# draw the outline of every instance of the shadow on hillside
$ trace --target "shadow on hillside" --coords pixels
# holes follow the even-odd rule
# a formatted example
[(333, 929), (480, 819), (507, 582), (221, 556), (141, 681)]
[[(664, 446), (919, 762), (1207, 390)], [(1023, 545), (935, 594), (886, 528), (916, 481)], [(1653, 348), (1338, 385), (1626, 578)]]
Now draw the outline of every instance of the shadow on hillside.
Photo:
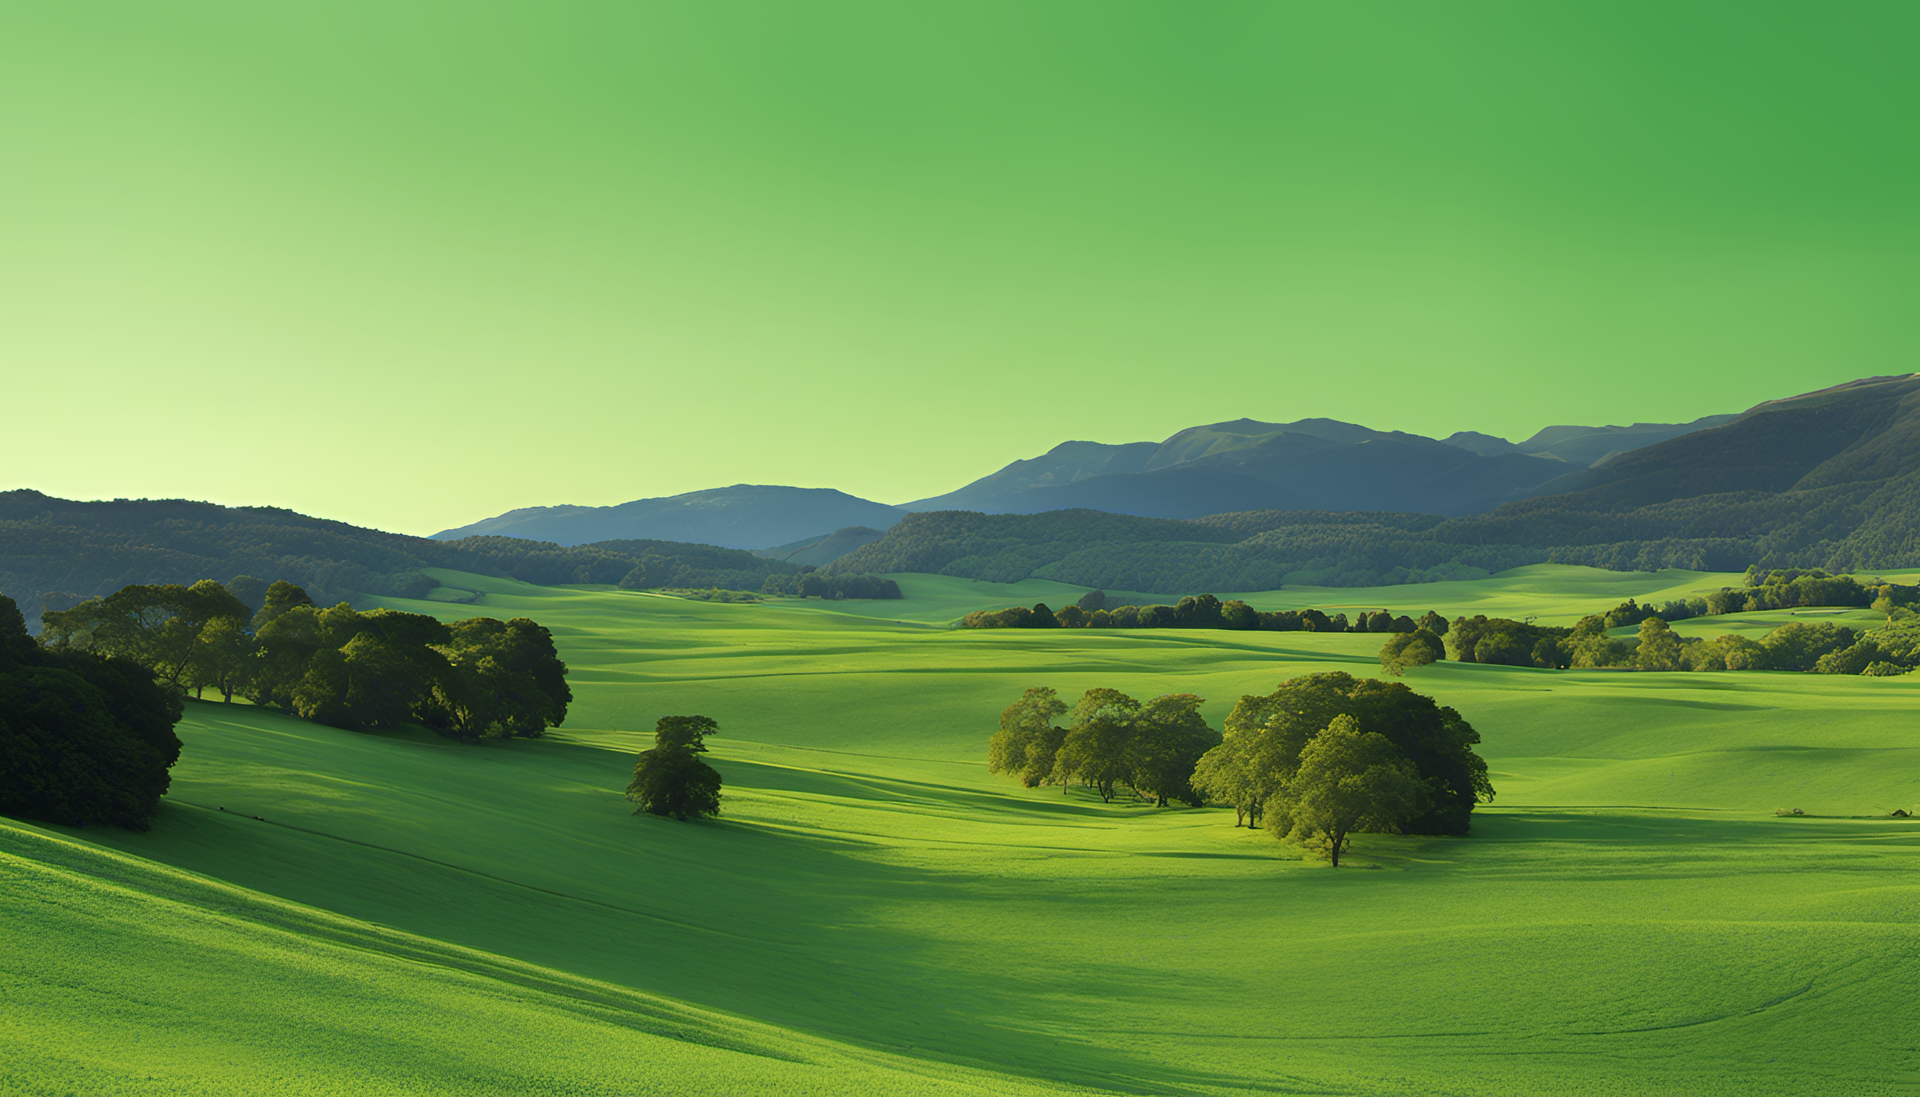
[[(93, 828), (72, 836), (350, 918), (871, 1048), (1024, 1076), (1125, 1092), (1170, 1093), (1216, 1090), (1234, 1079), (1186, 1070), (1096, 1038), (1106, 1007), (1148, 1003), (1163, 995), (1164, 970), (1114, 957), (1101, 964), (1097, 996), (1060, 1001), (1059, 970), (982, 969), (975, 940), (949, 929), (954, 919), (997, 919), (1010, 903), (1055, 901), (1029, 882), (939, 871), (875, 856), (885, 837), (631, 816), (617, 793), (631, 760), (598, 747), (549, 741), (473, 749), (400, 734), (433, 751), (433, 765), (381, 766), (377, 783), (358, 782), (350, 811), (303, 789), (345, 782), (366, 750), (298, 754), (305, 770), (273, 770), (274, 780), (245, 787), (185, 784), (144, 835)], [(1017, 801), (951, 785), (723, 762), (729, 784), (976, 815), (987, 811), (1122, 816), (1096, 803)], [(302, 736), (405, 754), (405, 744), (300, 724)], [(1108, 905), (1139, 902), (1142, 920), (1165, 911), (1166, 896), (1108, 896)], [(226, 916), (251, 918), (243, 902)]]
[(1768, 845), (1798, 841), (1883, 840), (1908, 836), (1920, 841), (1920, 827), (1908, 819), (1869, 817), (1781, 817), (1770, 813), (1713, 813), (1632, 805), (1607, 805), (1564, 809), (1507, 810), (1475, 813), (1472, 838), (1485, 842), (1569, 842), (1602, 843), (1641, 847), (1653, 844), (1741, 844)]
[(1054, 790), (1055, 798), (1039, 799), (999, 795), (960, 785), (764, 764), (745, 760), (731, 759), (715, 763), (730, 786), (852, 800), (994, 812), (1112, 818), (1132, 807), (1151, 811), (1151, 804), (1123, 802), (1104, 805), (1093, 794), (1070, 788), (1065, 796)]

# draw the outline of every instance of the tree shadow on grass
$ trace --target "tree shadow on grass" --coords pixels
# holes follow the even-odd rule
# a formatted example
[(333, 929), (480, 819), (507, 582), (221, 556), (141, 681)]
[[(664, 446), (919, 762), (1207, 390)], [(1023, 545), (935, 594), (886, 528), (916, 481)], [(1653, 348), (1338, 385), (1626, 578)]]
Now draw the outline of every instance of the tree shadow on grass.
[[(1008, 898), (1032, 898), (1031, 885), (892, 862), (841, 836), (733, 823), (689, 823), (629, 814), (616, 798), (623, 760), (597, 747), (551, 742), (515, 745), (513, 765), (476, 764), (492, 751), (450, 755), (446, 766), (394, 767), (350, 814), (303, 813), (298, 795), (279, 803), (263, 790), (255, 802), (223, 812), (185, 796), (168, 803), (146, 835), (91, 829), (73, 836), (288, 900), (401, 931), (867, 1047), (1029, 1077), (1130, 1092), (1194, 1091), (1236, 1083), (1074, 1035), (1099, 1011), (1081, 1002), (1062, 1014), (1053, 983), (978, 967), (978, 941), (946, 929), (953, 919), (998, 919)], [(1112, 813), (1099, 804), (1037, 804), (949, 786), (726, 762), (730, 783), (914, 807), (916, 797), (970, 811)], [(1151, 999), (1164, 971), (1104, 964), (1100, 992), (1108, 1002)], [(340, 782), (346, 774), (325, 764), (363, 763), (365, 752), (312, 755), (310, 771), (277, 778)], [(473, 799), (463, 804), (450, 801), (449, 779)], [(580, 792), (589, 783), (608, 787), (604, 798)], [(511, 813), (483, 809), (516, 797)], [(247, 795), (228, 783), (222, 798)]]

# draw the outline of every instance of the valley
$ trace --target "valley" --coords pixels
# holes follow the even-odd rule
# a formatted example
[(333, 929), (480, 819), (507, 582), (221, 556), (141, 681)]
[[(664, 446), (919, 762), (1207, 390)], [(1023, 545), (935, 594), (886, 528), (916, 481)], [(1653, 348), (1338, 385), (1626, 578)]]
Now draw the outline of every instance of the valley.
[[(480, 605), (382, 601), (443, 617), (528, 615), (554, 629), (576, 699), (566, 724), (543, 739), (472, 748), (418, 732), (346, 733), (242, 705), (190, 704), (172, 789), (150, 833), (0, 822), (0, 918), (58, 947), (8, 952), (0, 1077), (97, 1092), (243, 1092), (266, 1076), (283, 1092), (801, 1092), (1456, 1093), (1902, 1092), (1920, 1076), (1902, 1004), (1920, 968), (1920, 828), (1886, 814), (1920, 800), (1913, 681), (1783, 673), (1693, 674), (1551, 671), (1439, 662), (1404, 679), (1473, 721), (1498, 794), (1463, 839), (1362, 835), (1340, 871), (1232, 824), (1232, 811), (1103, 804), (1082, 789), (1026, 789), (985, 772), (985, 743), (997, 712), (1029, 685), (1200, 693), (1215, 727), (1236, 697), (1315, 670), (1375, 674), (1377, 638), (1361, 634), (949, 630), (958, 611), (1078, 592), (1032, 579), (1012, 587), (901, 573), (898, 602), (718, 604), (604, 587), (545, 587), (442, 571), (442, 585), (480, 592)], [(1718, 589), (1739, 576), (1536, 567), (1475, 583), (1247, 595), (1271, 607), (1347, 601), (1405, 611), (1533, 613), (1562, 622), (1623, 599)], [(712, 757), (727, 781), (720, 819), (696, 825), (634, 815), (618, 794), (656, 716), (697, 711), (720, 721)]]

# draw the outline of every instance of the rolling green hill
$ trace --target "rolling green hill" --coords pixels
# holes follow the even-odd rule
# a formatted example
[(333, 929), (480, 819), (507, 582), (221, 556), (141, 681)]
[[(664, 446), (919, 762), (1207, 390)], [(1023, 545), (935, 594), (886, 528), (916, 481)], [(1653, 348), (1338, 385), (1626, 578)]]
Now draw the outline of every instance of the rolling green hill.
[[(35, 947), (0, 949), (0, 1088), (108, 1092), (380, 1092), (1018, 1092), (1070, 1086), (1134, 1094), (1911, 1093), (1920, 1076), (1906, 1005), (1920, 966), (1920, 825), (1884, 816), (1920, 801), (1920, 744), (1910, 732), (1920, 681), (1808, 675), (1551, 672), (1442, 662), (1405, 679), (1475, 722), (1500, 795), (1465, 839), (1361, 838), (1351, 870), (1306, 863), (1220, 809), (1162, 811), (1054, 789), (1025, 790), (984, 772), (985, 741), (999, 710), (1027, 686), (1200, 692), (1215, 726), (1237, 696), (1316, 669), (1371, 670), (1374, 638), (1351, 634), (945, 630), (954, 609), (1005, 605), (1006, 590), (951, 578), (899, 576), (909, 598), (845, 613), (834, 603), (711, 604), (601, 588), (553, 588), (443, 572), (446, 584), (485, 591), (485, 608), (386, 600), (441, 615), (524, 613), (554, 627), (579, 701), (552, 738), (474, 749), (421, 734), (350, 734), (239, 706), (191, 705), (173, 791), (149, 833), (0, 825), (0, 934)], [(720, 720), (713, 759), (728, 781), (724, 816), (709, 825), (633, 817), (618, 794), (656, 716), (690, 711)], [(1731, 584), (1733, 576), (1544, 570), (1420, 592), (1560, 615), (1581, 602)]]
[(267, 581), (285, 579), (304, 586), (322, 605), (386, 594), (424, 595), (433, 585), (428, 572), (449, 568), (542, 584), (615, 583), (649, 560), (646, 585), (700, 587), (722, 585), (757, 590), (769, 575), (791, 575), (804, 569), (799, 564), (761, 558), (740, 549), (657, 540), (629, 540), (574, 547), (514, 537), (477, 535), (450, 542), (387, 533), (273, 508), (232, 507), (182, 500), (71, 501), (24, 490), (0, 492), (0, 590), (17, 600), (30, 626), (37, 627), (42, 608), (60, 609), (133, 583), (183, 583), (248, 574)]

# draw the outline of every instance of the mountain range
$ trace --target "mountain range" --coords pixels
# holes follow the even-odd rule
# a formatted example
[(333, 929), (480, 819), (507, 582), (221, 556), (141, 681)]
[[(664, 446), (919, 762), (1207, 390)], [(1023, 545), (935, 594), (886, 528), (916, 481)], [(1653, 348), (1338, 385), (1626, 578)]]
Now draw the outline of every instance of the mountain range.
[(1147, 592), (1252, 591), (1288, 584), (1367, 585), (1474, 577), (1525, 564), (1554, 561), (1630, 570), (1814, 566), (1843, 571), (1920, 566), (1920, 374), (1870, 378), (1757, 406), (1726, 423), (1674, 436), (1554, 478), (1535, 495), (1477, 515), (1279, 511), (1228, 513), (1177, 523), (1077, 509), (1029, 515), (950, 512), (911, 515), (880, 539), (832, 562), (827, 571), (922, 571), (1009, 582), (1033, 576), (1088, 586)]
[(1522, 443), (1465, 431), (1442, 440), (1322, 418), (1277, 424), (1245, 419), (1186, 428), (1163, 441), (1115, 444), (1068, 440), (1037, 458), (1018, 460), (953, 492), (893, 506), (831, 490), (745, 484), (600, 507), (565, 505), (524, 508), (433, 535), (440, 541), (479, 535), (511, 536), (571, 545), (635, 538), (687, 541), (758, 550), (797, 562), (821, 564), (864, 543), (858, 535), (837, 536), (851, 527), (885, 531), (909, 513), (956, 510), (996, 514), (1088, 509), (1135, 516), (1183, 519), (1250, 510), (1415, 512), (1450, 516), (1476, 514), (1541, 492), (1570, 474), (1644, 446), (1732, 421), (1726, 414), (1685, 423), (1548, 427)]
[[(367, 595), (432, 596), (434, 568), (512, 577), (539, 584), (616, 583), (640, 569), (674, 586), (739, 585), (818, 566), (829, 576), (924, 571), (1005, 582), (1035, 576), (1108, 589), (1169, 594), (1265, 590), (1289, 584), (1371, 585), (1471, 577), (1548, 560), (1626, 570), (1816, 566), (1838, 571), (1920, 567), (1920, 374), (1873, 378), (1756, 406), (1729, 421), (1566, 432), (1528, 440), (1536, 452), (1473, 453), (1458, 443), (1387, 434), (1325, 420), (1275, 425), (1239, 421), (1182, 431), (1166, 442), (1115, 446), (1071, 442), (1063, 454), (1017, 463), (962, 490), (1005, 501), (1024, 492), (1116, 491), (1111, 485), (1225, 482), (1229, 473), (1281, 490), (1260, 477), (1307, 463), (1268, 455), (1404, 453), (1449, 468), (1494, 472), (1439, 478), (1460, 497), (1502, 489), (1526, 495), (1483, 512), (1450, 515), (1402, 510), (1256, 508), (1195, 517), (1143, 515), (1087, 508), (907, 511), (820, 489), (744, 487), (609, 508), (546, 508), (555, 522), (618, 519), (653, 508), (690, 540), (717, 520), (770, 547), (756, 552), (665, 538), (604, 537), (578, 546), (493, 533), (438, 540), (393, 534), (273, 508), (232, 508), (183, 500), (70, 501), (27, 490), (0, 492), (0, 590), (17, 600), (28, 617), (130, 584), (244, 576), (297, 581), (325, 602)], [(1559, 459), (1555, 446), (1583, 455), (1611, 446), (1588, 467)], [(1368, 488), (1404, 492), (1424, 471)], [(1629, 450), (1620, 446), (1664, 431), (1670, 436)], [(504, 528), (524, 534), (543, 510)]]

